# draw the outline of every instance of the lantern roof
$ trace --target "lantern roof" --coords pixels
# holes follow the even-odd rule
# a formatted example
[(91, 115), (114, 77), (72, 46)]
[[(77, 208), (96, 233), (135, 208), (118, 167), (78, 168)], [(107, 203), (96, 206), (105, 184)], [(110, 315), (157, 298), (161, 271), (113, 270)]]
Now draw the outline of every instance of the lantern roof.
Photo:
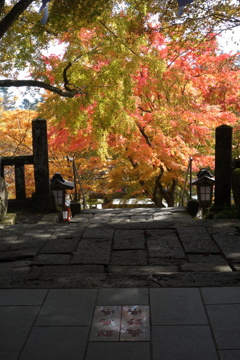
[(214, 185), (215, 183), (215, 179), (214, 177), (202, 176), (201, 178), (197, 178), (192, 181), (192, 184), (195, 185), (206, 183), (211, 184), (209, 185)]
[(192, 181), (192, 184), (195, 185), (206, 183), (212, 185), (216, 184), (215, 183), (215, 179), (213, 175), (206, 169), (204, 168), (200, 170), (197, 175), (197, 178)]
[(74, 187), (74, 182), (68, 181), (64, 179), (60, 173), (55, 173), (50, 181), (50, 189), (53, 190), (58, 188), (59, 189), (72, 190)]

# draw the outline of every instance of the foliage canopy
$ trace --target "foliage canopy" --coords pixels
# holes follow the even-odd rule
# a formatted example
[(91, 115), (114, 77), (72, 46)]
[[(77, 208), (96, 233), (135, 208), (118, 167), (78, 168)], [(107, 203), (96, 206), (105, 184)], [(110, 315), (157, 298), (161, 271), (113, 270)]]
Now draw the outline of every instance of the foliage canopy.
[[(230, 0), (196, 0), (185, 8), (183, 16), (179, 19), (177, 1), (147, 0), (138, 1), (88, 0), (50, 0), (49, 5), (49, 16), (47, 24), (43, 26), (40, 21), (42, 14), (37, 13), (42, 1), (24, 0), (9, 0), (1, 7), (0, 30), (0, 87), (23, 86), (41, 87), (46, 90), (44, 103), (40, 110), (42, 116), (51, 120), (51, 147), (56, 151), (60, 146), (78, 158), (83, 177), (92, 169), (97, 169), (95, 180), (108, 178), (108, 182), (104, 184), (106, 192), (125, 190), (130, 194), (149, 196), (158, 206), (162, 206), (164, 199), (171, 207), (177, 186), (182, 183), (189, 156), (194, 156), (196, 167), (212, 165), (213, 136), (214, 128), (222, 123), (235, 124), (239, 116), (239, 69), (237, 65), (237, 55), (220, 54), (215, 39), (217, 33), (239, 26), (240, 12), (239, 2)], [(24, 69), (31, 75), (26, 79), (21, 79), (20, 74)], [(103, 187), (103, 182), (99, 181), (99, 189)]]
[[(240, 7), (238, 1), (228, 0), (196, 0), (185, 8), (184, 14), (179, 19), (177, 0), (164, 1), (160, 0), (129, 0), (125, 1), (117, 0), (64, 0), (52, 0), (48, 3), (49, 7), (49, 17), (46, 26), (42, 25), (40, 21), (42, 16), (38, 11), (43, 1), (23, 0), (2, 0), (0, 8), (1, 13), (0, 20), (0, 77), (0, 87), (11, 86), (27, 86), (40, 87), (57, 93), (61, 96), (72, 97), (83, 92), (84, 82), (80, 88), (69, 87), (68, 71), (70, 62), (77, 62), (77, 56), (71, 58), (70, 54), (80, 47), (77, 34), (83, 29), (90, 29), (97, 26), (107, 26), (109, 37), (113, 37), (117, 28), (117, 35), (121, 41), (123, 47), (129, 47), (129, 39), (124, 36), (123, 14), (127, 22), (131, 36), (135, 38), (148, 31), (149, 18), (158, 22), (160, 34), (175, 38), (179, 43), (193, 38), (196, 43), (201, 42), (210, 32), (222, 32), (225, 28), (230, 29), (240, 25)], [(61, 65), (62, 73), (55, 83), (50, 83), (43, 74), (45, 69), (43, 52), (60, 42), (68, 48), (68, 56), (64, 53), (65, 63)], [(20, 80), (18, 71), (27, 69), (33, 73), (29, 79)], [(99, 41), (90, 51), (97, 51), (101, 44)], [(42, 76), (36, 76), (35, 69), (42, 70)], [(86, 56), (83, 43), (80, 56)], [(69, 38), (71, 38), (71, 51), (69, 47)], [(72, 40), (75, 33), (75, 46)], [(122, 31), (118, 31), (122, 27)]]

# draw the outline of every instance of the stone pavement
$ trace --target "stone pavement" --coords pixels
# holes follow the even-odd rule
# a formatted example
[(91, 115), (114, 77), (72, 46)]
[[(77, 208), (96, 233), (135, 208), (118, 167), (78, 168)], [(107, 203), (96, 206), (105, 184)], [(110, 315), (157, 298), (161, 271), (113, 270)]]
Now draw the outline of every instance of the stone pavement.
[[(216, 287), (204, 288), (152, 288), (86, 289), (0, 289), (0, 360), (6, 360), (235, 360), (240, 358), (240, 287)], [(100, 311), (102, 315), (97, 318), (93, 315)], [(116, 310), (123, 309), (121, 314)], [(123, 312), (127, 307), (128, 313)], [(145, 312), (143, 317), (143, 308)]]
[(230, 286), (240, 285), (240, 220), (208, 220), (192, 219), (183, 208), (172, 208), (164, 209), (150, 208), (148, 209), (131, 209), (87, 210), (72, 219), (72, 223), (51, 223), (49, 217), (35, 225), (22, 225), (6, 226), (0, 229), (0, 288), (73, 288), (134, 287), (149, 287)]
[(167, 209), (136, 209), (94, 210), (84, 211), (69, 223), (53, 224), (50, 215), (35, 225), (15, 225), (0, 228), (0, 360), (186, 360), (231, 360), (240, 359), (240, 220), (216, 221), (193, 219), (182, 209)]

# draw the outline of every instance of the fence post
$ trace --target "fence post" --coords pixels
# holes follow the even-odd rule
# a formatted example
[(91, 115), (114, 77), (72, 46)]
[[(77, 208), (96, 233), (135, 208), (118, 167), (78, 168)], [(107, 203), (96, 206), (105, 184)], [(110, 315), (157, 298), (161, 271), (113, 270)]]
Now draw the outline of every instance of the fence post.
[(231, 201), (231, 186), (232, 164), (232, 127), (227, 125), (222, 125), (216, 128), (215, 159), (215, 200), (214, 204), (216, 208), (226, 206), (230, 207)]

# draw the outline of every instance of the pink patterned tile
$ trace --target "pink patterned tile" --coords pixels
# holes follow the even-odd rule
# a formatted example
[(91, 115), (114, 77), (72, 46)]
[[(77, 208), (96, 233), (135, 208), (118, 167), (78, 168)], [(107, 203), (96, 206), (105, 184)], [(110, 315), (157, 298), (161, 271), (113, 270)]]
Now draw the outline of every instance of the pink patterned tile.
[(135, 305), (133, 306), (97, 306), (95, 310), (90, 337), (90, 341), (149, 341), (150, 337), (149, 320), (149, 306)]
[(119, 341), (120, 329), (121, 310), (121, 306), (97, 306), (95, 310), (93, 322), (90, 337), (90, 341)]
[(120, 341), (149, 341), (150, 337), (149, 320), (149, 306), (138, 306), (123, 306), (122, 317), (121, 328)]

